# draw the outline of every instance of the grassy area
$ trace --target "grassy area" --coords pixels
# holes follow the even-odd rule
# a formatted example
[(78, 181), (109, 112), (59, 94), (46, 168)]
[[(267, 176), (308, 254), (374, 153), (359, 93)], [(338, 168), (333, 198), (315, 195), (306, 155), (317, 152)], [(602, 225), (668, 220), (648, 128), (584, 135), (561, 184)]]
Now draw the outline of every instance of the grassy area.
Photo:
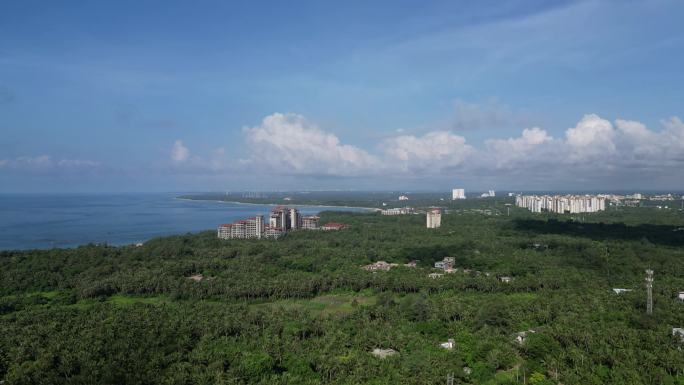
[(46, 291), (35, 293), (36, 294), (48, 299), (53, 299), (59, 295), (60, 293), (60, 291), (54, 290), (52, 291)]
[(152, 304), (156, 304), (169, 301), (168, 296), (142, 296), (122, 295), (118, 294), (112, 296), (107, 299), (107, 302), (117, 305), (130, 305), (138, 303)]
[(282, 300), (251, 305), (257, 307), (268, 307), (266, 308), (281, 307), (287, 309), (304, 309), (321, 316), (348, 314), (352, 312), (355, 306), (369, 306), (374, 305), (377, 301), (377, 297), (367, 292), (359, 293), (333, 294), (320, 296), (307, 300)]

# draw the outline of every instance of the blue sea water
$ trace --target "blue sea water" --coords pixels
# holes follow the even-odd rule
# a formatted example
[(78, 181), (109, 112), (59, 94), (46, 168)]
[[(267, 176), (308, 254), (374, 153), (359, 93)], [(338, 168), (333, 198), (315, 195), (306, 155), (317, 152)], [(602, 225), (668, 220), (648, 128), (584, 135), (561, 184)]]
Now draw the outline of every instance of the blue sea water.
[[(112, 245), (132, 244), (156, 237), (215, 229), (220, 224), (260, 214), (267, 214), (273, 206), (209, 201), (197, 201), (177, 199), (178, 194), (162, 193), (132, 194), (0, 194), (0, 250), (64, 247), (73, 247), (90, 243), (106, 243)], [(325, 210), (360, 211), (364, 209), (334, 207), (330, 208), (299, 206), (300, 213), (310, 215)]]

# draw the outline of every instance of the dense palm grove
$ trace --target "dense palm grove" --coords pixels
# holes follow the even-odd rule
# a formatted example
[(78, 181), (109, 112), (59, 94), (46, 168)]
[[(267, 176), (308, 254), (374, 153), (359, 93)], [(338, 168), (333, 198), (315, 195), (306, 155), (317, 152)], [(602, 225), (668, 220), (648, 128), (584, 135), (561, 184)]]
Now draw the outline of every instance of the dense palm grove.
[[(456, 205), (442, 219), (441, 229), (426, 229), (423, 215), (383, 217), (376, 214), (324, 213), (323, 221), (347, 222), (351, 228), (337, 232), (298, 231), (280, 240), (218, 240), (213, 232), (154, 239), (139, 247), (83, 246), (75, 249), (0, 253), (0, 380), (7, 384), (326, 384), (441, 384), (453, 373), (456, 383), (491, 384), (684, 384), (684, 344), (672, 335), (672, 327), (684, 327), (684, 302), (676, 300), (676, 293), (684, 290), (684, 215), (681, 211), (646, 208), (623, 209), (576, 218), (535, 215), (515, 209), (507, 217), (501, 203), (491, 200), (488, 214)], [(654, 315), (645, 315), (644, 269), (655, 269)], [(454, 256), (459, 272), (435, 279), (427, 277), (435, 261)], [(401, 264), (387, 272), (367, 272), (359, 267), (379, 259)], [(395, 355), (382, 359), (369, 353), (376, 348), (396, 350)], [(516, 332), (532, 330), (521, 344), (515, 341)], [(452, 351), (438, 346), (452, 337), (456, 345)], [(411, 260), (420, 260), (417, 269), (400, 265)], [(617, 296), (611, 288), (634, 289)], [(501, 276), (513, 277), (510, 283), (501, 282)]]

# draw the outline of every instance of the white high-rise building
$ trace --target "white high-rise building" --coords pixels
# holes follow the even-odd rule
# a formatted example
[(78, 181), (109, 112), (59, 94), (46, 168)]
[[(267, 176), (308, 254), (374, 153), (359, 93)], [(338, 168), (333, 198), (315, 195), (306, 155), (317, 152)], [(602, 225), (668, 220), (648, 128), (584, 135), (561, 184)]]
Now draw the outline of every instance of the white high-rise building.
[(465, 192), (465, 190), (463, 189), (453, 189), (452, 192), (452, 200), (462, 199), (466, 199)]
[(269, 219), (269, 226), (273, 228), (279, 228), (285, 231), (292, 229), (298, 229), (301, 224), (301, 219), (297, 209), (295, 208), (290, 208), (283, 206), (276, 206), (271, 212)]
[(434, 208), (436, 209), (432, 209), (428, 210), (426, 218), (426, 222), (427, 228), (439, 228), (441, 225), (441, 211), (442, 210)]
[(300, 217), (297, 209), (291, 207), (290, 212), (290, 229), (297, 229), (301, 227), (301, 217)]

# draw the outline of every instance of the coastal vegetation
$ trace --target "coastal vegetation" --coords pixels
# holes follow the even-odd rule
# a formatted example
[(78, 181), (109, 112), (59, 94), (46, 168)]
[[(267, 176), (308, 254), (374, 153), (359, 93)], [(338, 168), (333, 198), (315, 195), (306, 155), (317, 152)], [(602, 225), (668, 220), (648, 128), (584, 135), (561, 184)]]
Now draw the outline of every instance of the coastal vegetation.
[[(218, 240), (214, 231), (152, 239), (139, 246), (87, 245), (72, 249), (0, 251), (0, 380), (7, 384), (328, 384), (440, 384), (452, 373), (457, 384), (684, 384), (684, 342), (672, 334), (672, 328), (684, 326), (684, 303), (675, 296), (684, 289), (684, 214), (677, 210), (660, 211), (650, 208), (628, 208), (578, 216), (535, 214), (514, 207), (508, 216), (504, 201), (486, 200), (466, 206), (451, 206), (439, 229), (425, 229), (425, 215), (382, 216), (371, 213), (323, 212), (321, 220), (350, 224), (344, 231), (293, 231), (280, 240)], [(654, 315), (645, 315), (644, 269), (654, 269)], [(458, 271), (435, 279), (427, 277), (436, 261), (453, 256)], [(399, 264), (389, 271), (367, 272), (361, 266), (381, 260)], [(370, 353), (375, 349), (392, 349), (397, 353), (381, 359)], [(452, 338), (454, 349), (439, 347)], [(633, 290), (615, 294), (613, 287)], [(417, 259), (416, 268), (402, 265)]]

